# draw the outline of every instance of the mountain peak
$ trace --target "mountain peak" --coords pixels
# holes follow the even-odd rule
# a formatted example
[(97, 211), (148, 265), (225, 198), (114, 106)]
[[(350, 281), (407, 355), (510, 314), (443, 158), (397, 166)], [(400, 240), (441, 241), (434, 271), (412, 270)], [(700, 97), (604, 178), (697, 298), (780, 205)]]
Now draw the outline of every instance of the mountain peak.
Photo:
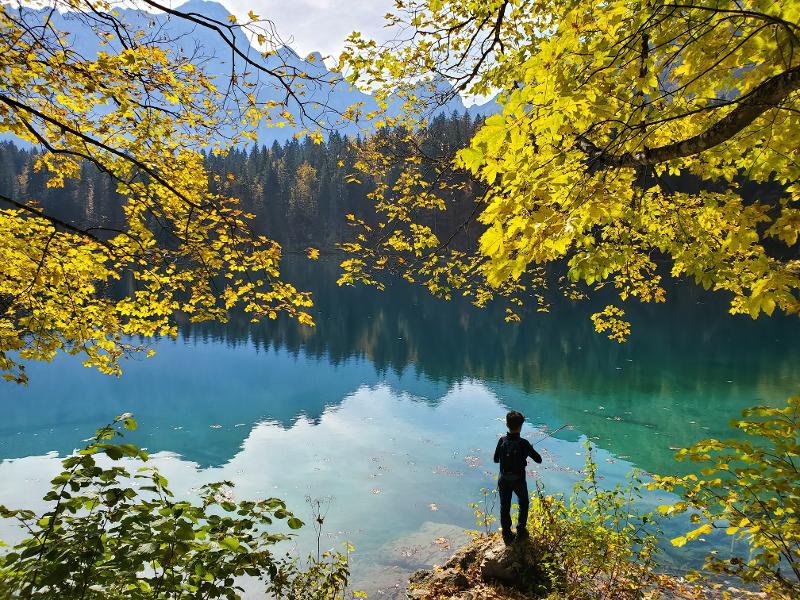
[(209, 17), (218, 20), (225, 20), (232, 13), (225, 6), (218, 2), (211, 0), (189, 0), (176, 8), (176, 10), (186, 13), (194, 13)]

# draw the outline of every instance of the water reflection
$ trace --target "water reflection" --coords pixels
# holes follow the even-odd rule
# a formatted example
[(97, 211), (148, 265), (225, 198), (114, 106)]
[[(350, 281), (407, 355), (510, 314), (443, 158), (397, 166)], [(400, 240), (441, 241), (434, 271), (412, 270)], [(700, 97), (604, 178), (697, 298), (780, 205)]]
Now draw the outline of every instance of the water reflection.
[[(373, 592), (392, 589), (415, 569), (441, 561), (450, 550), (433, 542), (444, 537), (452, 547), (464, 540), (463, 528), (475, 526), (468, 503), (478, 500), (480, 487), (492, 485), (491, 453), (498, 435), (502, 432), (504, 410), (496, 394), (481, 382), (464, 380), (431, 403), (386, 384), (362, 385), (326, 408), (315, 419), (301, 414), (289, 428), (276, 421), (264, 421), (243, 428), (227, 423), (193, 432), (195, 443), (204, 442), (210, 449), (225, 447), (229, 435), (241, 440), (240, 446), (224, 463), (204, 467), (186, 456), (162, 450), (153, 457), (179, 496), (191, 496), (205, 482), (224, 480), (235, 482), (235, 495), (244, 498), (281, 496), (299, 515), (308, 520), (304, 497), (332, 496), (333, 501), (325, 523), (324, 547), (338, 548), (345, 539), (356, 544), (354, 574), (356, 586)], [(55, 455), (8, 459), (0, 463), (0, 477), (11, 484), (0, 489), (0, 504), (43, 507), (35, 501), (59, 467)], [(546, 463), (533, 472), (551, 491), (569, 490), (584, 459), (580, 446), (566, 440), (546, 439), (538, 444)], [(602, 450), (598, 455), (604, 478), (612, 484), (622, 478), (631, 465)], [(311, 552), (315, 544), (311, 528), (302, 530), (293, 550), (301, 553)], [(149, 432), (161, 442), (179, 440), (185, 429), (163, 436), (158, 428)], [(0, 525), (0, 536), (10, 542), (19, 537), (7, 524)], [(542, 437), (539, 431), (530, 425), (522, 432), (534, 441)], [(655, 494), (646, 501), (651, 505), (658, 503)]]
[(226, 326), (181, 324), (179, 340), (158, 340), (154, 359), (127, 362), (122, 379), (105, 378), (68, 357), (29, 367), (30, 387), (0, 386), (0, 404), (5, 418), (0, 423), (0, 503), (19, 507), (40, 496), (57, 465), (56, 455), (69, 454), (94, 427), (127, 410), (136, 413), (142, 426), (132, 439), (156, 453), (177, 489), (188, 493), (202, 482), (223, 479), (235, 480), (240, 496), (280, 494), (296, 510), (303, 511), (305, 495), (335, 497), (328, 529), (331, 544), (350, 538), (361, 551), (360, 579), (399, 577), (436, 556), (437, 549), (417, 547), (434, 532), (458, 532), (473, 521), (467, 505), (491, 479), (494, 468), (488, 462), (507, 407), (520, 409), (531, 419), (525, 431), (533, 440), (542, 438), (541, 429), (572, 426), (538, 444), (548, 460), (539, 474), (551, 491), (568, 489), (583, 460), (579, 437), (590, 436), (602, 449), (601, 474), (613, 483), (634, 465), (652, 473), (676, 469), (671, 449), (704, 437), (728, 435), (727, 422), (743, 407), (759, 402), (778, 404), (800, 384), (800, 320), (779, 317), (758, 321), (726, 315), (723, 300), (688, 289), (673, 292), (668, 305), (630, 308), (635, 332), (623, 346), (595, 334), (587, 317), (597, 306), (563, 303), (547, 315), (531, 315), (519, 325), (505, 324), (499, 311), (478, 311), (465, 302), (439, 303), (417, 288), (397, 285), (384, 295), (368, 289), (336, 287), (333, 263), (289, 264), (290, 275), (315, 293), (317, 328), (301, 328), (285, 321), (253, 325), (238, 317)]
[[(61, 359), (52, 365), (32, 365), (30, 388), (0, 387), (0, 397), (6, 417), (0, 425), (0, 457), (19, 457), (55, 450), (68, 453), (86, 431), (120, 411), (137, 410), (153, 448), (175, 451), (203, 466), (223, 464), (235, 454), (253, 423), (267, 419), (288, 427), (302, 414), (316, 422), (326, 406), (334, 406), (359, 386), (384, 382), (423, 401), (437, 403), (454, 384), (468, 378), (485, 382), (505, 404), (517, 406), (535, 421), (554, 427), (567, 423), (619, 454), (630, 457), (645, 470), (662, 470), (672, 464), (670, 447), (682, 446), (706, 435), (727, 435), (727, 422), (743, 407), (758, 402), (779, 403), (800, 383), (800, 346), (793, 342), (800, 332), (800, 320), (781, 317), (757, 320), (726, 315), (723, 299), (691, 289), (675, 291), (668, 305), (629, 308), (635, 327), (630, 342), (620, 345), (595, 334), (587, 317), (597, 307), (587, 303), (557, 305), (550, 315), (532, 314), (518, 326), (504, 323), (498, 311), (478, 311), (465, 302), (439, 302), (416, 287), (397, 285), (384, 294), (361, 288), (338, 288), (335, 262), (293, 261), (286, 267), (293, 278), (314, 291), (317, 328), (304, 328), (287, 321), (252, 325), (244, 318), (233, 318), (230, 324), (182, 324), (178, 342), (158, 341), (156, 357), (143, 363), (128, 361), (123, 379), (110, 379), (79, 367), (75, 360)], [(199, 442), (212, 424), (225, 425), (217, 440)]]

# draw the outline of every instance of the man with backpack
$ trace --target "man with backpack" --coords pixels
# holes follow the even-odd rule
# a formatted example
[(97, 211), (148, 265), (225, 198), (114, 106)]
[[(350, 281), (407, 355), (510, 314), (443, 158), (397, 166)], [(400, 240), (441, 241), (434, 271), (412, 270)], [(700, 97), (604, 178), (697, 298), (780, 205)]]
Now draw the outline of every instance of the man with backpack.
[[(526, 479), (526, 466), (528, 457), (532, 458), (536, 463), (542, 463), (542, 458), (539, 454), (526, 439), (521, 438), (520, 434), (525, 418), (522, 414), (516, 411), (510, 411), (506, 417), (508, 433), (499, 439), (494, 455), (494, 462), (499, 463), (500, 473), (498, 481), (498, 490), (500, 498), (500, 517), (503, 540), (507, 545), (513, 542), (516, 537), (522, 538), (527, 537), (528, 533), (526, 528), (529, 505), (529, 495)], [(516, 536), (511, 529), (511, 517), (510, 513), (512, 494), (516, 494), (519, 505), (518, 526)]]

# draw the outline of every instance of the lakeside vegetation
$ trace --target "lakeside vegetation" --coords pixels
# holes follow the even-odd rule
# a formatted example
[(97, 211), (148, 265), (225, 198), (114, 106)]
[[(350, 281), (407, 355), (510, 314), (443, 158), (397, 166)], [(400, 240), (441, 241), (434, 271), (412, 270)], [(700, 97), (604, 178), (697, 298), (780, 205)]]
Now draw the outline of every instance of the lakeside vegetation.
[(308, 557), (307, 564), (299, 565), (298, 559), (279, 555), (273, 546), (291, 537), (287, 532), (304, 526), (302, 521), (289, 512), (281, 499), (234, 500), (232, 483), (223, 481), (202, 486), (197, 502), (175, 498), (167, 480), (148, 461), (148, 452), (121, 440), (122, 431), (138, 427), (132, 415), (126, 413), (98, 431), (79, 452), (62, 460), (63, 471), (52, 480), (52, 488), (45, 497), (53, 507), (40, 516), (29, 510), (0, 507), (0, 517), (16, 521), (30, 536), (0, 556), (0, 593), (4, 598), (76, 599), (116, 599), (239, 598), (244, 590), (241, 579), (247, 575), (261, 581), (267, 593), (279, 598), (319, 600), (335, 599), (345, 590), (350, 572), (346, 554), (328, 552), (322, 557)]
[[(465, 590), (476, 590), (482, 599), (515, 600), (534, 597), (561, 600), (668, 598), (769, 598), (792, 599), (800, 596), (800, 527), (797, 517), (800, 500), (794, 492), (798, 481), (797, 457), (800, 453), (800, 397), (792, 397), (782, 408), (752, 407), (730, 425), (748, 434), (744, 440), (704, 440), (675, 454), (678, 459), (696, 462), (697, 471), (681, 477), (655, 475), (653, 480), (645, 481), (637, 470), (628, 475), (625, 482), (608, 489), (599, 482), (597, 465), (589, 441), (582, 476), (569, 497), (548, 494), (537, 481), (528, 518), (529, 538), (506, 550), (498, 535), (491, 535), (495, 519), (491, 497), (496, 491), (486, 491), (483, 501), (475, 505), (478, 527), (473, 540), (441, 568), (412, 576), (409, 595), (416, 600), (461, 599)], [(691, 523), (698, 526), (671, 541), (678, 548), (717, 529), (747, 542), (747, 553), (721, 560), (714, 551), (706, 555), (704, 568), (681, 574), (665, 574), (658, 566), (658, 542), (664, 520), (657, 515), (671, 516), (689, 511)], [(639, 511), (635, 502), (647, 488), (678, 492), (680, 500), (674, 504), (658, 506), (658, 514)]]
[[(796, 1), (585, 2), (502, 0), (399, 0), (386, 21), (412, 34), (385, 46), (354, 32), (340, 57), (338, 79), (373, 90), (376, 110), (329, 106), (334, 119), (364, 126), (362, 138), (339, 135), (316, 109), (325, 103), (305, 90), (324, 89), (330, 75), (289, 65), (273, 24), (250, 12), (246, 21), (188, 12), (144, 0), (152, 25), (130, 25), (111, 1), (57, 3), (96, 38), (97, 48), (85, 55), (70, 46), (48, 12), (0, 4), (0, 132), (35, 149), (0, 148), (0, 372), (12, 385), (28, 382), (26, 363), (80, 354), (86, 366), (119, 377), (123, 357), (148, 351), (139, 341), (179, 334), (178, 324), (288, 318), (312, 327), (312, 295), (288, 278), (281, 260), (285, 248), (304, 250), (315, 261), (321, 245), (346, 251), (339, 284), (384, 287), (394, 275), (441, 298), (465, 297), (477, 307), (500, 306), (503, 321), (519, 322), (527, 311), (548, 311), (553, 290), (569, 300), (614, 297), (590, 316), (596, 331), (622, 344), (632, 332), (626, 302), (660, 303), (669, 300), (667, 279), (688, 280), (725, 297), (728, 312), (752, 316), (800, 315), (800, 4)], [(0, 516), (18, 521), (29, 537), (0, 554), (0, 593), (10, 598), (240, 598), (242, 576), (261, 579), (264, 593), (297, 600), (327, 600), (364, 594), (348, 589), (348, 550), (302, 560), (276, 557), (273, 547), (289, 536), (271, 529), (279, 520), (292, 530), (303, 525), (278, 498), (233, 501), (225, 482), (204, 487), (199, 505), (174, 497), (144, 450), (117, 440), (121, 428), (136, 427), (124, 414), (63, 463), (42, 514), (0, 506)], [(678, 494), (680, 502), (658, 509), (664, 516), (687, 513), (695, 527), (671, 541), (677, 548), (717, 529), (747, 544), (747, 554), (727, 561), (708, 556), (705, 571), (736, 578), (771, 598), (800, 598), (800, 414), (796, 396), (781, 407), (756, 406), (732, 424), (745, 438), (703, 440), (677, 454), (700, 468), (687, 474), (656, 474), (651, 485)], [(635, 500), (642, 481), (608, 491), (599, 486), (591, 459), (572, 499), (538, 494), (530, 518), (536, 577), (519, 576), (519, 594), (576, 599), (658, 596), (653, 515), (640, 515)], [(427, 121), (421, 89), (440, 90), (440, 96), (497, 94), (500, 111), (484, 120), (456, 114)], [(225, 76), (211, 73), (201, 48), (187, 49), (162, 19), (187, 23), (232, 51)], [(295, 127), (302, 141), (252, 147), (259, 127)], [(265, 79), (279, 94), (259, 94)]]

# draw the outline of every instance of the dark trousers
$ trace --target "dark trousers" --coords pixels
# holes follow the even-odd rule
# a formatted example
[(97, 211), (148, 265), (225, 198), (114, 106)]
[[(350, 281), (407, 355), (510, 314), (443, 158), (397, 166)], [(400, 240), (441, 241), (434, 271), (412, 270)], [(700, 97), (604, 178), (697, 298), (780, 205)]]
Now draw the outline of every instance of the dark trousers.
[(506, 479), (501, 476), (498, 482), (498, 490), (500, 498), (500, 520), (503, 533), (505, 535), (511, 532), (511, 512), (512, 494), (516, 494), (519, 506), (518, 525), (518, 529), (526, 529), (529, 506), (529, 494), (525, 477), (517, 479)]

